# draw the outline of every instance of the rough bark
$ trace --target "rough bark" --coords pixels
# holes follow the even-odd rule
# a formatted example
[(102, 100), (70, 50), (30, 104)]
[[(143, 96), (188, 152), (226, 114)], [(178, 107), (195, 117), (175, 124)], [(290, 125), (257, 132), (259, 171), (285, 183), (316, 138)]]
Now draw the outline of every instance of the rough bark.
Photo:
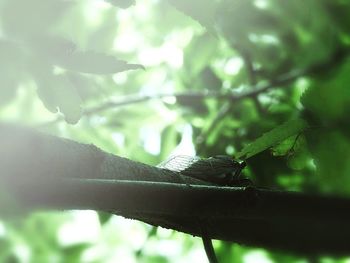
[(203, 181), (185, 177), (151, 166), (106, 153), (94, 146), (39, 133), (26, 128), (2, 124), (0, 128), (0, 165), (1, 169), (0, 184), (0, 212), (4, 215), (39, 209), (91, 209), (111, 212), (129, 218), (199, 236), (203, 227), (211, 238), (237, 242), (242, 244), (305, 253), (322, 253), (345, 254), (350, 252), (347, 242), (350, 236), (350, 229), (348, 225), (350, 218), (350, 200), (338, 197), (316, 196), (300, 193), (275, 191), (253, 187), (222, 187), (209, 184)]

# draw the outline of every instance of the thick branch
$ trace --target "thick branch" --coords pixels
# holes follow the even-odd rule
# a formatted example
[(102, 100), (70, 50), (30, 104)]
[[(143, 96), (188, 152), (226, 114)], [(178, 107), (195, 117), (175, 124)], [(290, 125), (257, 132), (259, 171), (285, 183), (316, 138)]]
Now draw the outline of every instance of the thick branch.
[(129, 180), (159, 182), (167, 182), (183, 184), (209, 184), (206, 182), (185, 176), (181, 176), (171, 171), (148, 165), (110, 154), (103, 151), (93, 145), (82, 144), (69, 140), (39, 133), (31, 129), (12, 125), (0, 124), (0, 166), (3, 172), (2, 177), (9, 178), (21, 178), (25, 175), (26, 178), (34, 179), (49, 178), (72, 178), (95, 179)]
[(204, 226), (209, 237), (223, 240), (234, 241), (242, 244), (281, 249), (299, 252), (349, 253), (347, 241), (350, 236), (350, 228), (348, 224), (350, 217), (350, 200), (333, 197), (315, 196), (299, 193), (273, 191), (255, 188), (210, 186), (201, 181), (188, 179), (189, 186), (183, 183), (183, 179), (154, 167), (105, 153), (92, 145), (80, 144), (72, 141), (37, 133), (29, 130), (5, 125), (0, 126), (0, 145), (1, 189), (0, 210), (2, 214), (6, 212), (17, 212), (10, 209), (92, 209), (112, 212), (126, 217), (140, 220), (158, 226), (162, 226), (194, 235), (200, 235)]

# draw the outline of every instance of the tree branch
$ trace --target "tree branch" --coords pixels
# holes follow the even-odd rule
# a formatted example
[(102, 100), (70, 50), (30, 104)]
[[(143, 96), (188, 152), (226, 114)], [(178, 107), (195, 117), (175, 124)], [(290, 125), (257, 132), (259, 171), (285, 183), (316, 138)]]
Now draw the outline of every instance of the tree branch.
[(252, 187), (221, 187), (194, 180), (189, 187), (172, 173), (167, 173), (157, 168), (106, 153), (96, 147), (42, 134), (26, 129), (4, 125), (0, 125), (0, 166), (2, 170), (0, 181), (1, 194), (0, 207), (1, 214), (37, 209), (91, 209), (110, 212), (129, 218), (137, 219), (156, 226), (161, 226), (194, 235), (203, 235), (197, 225), (199, 219), (203, 221), (209, 238), (232, 241), (248, 245), (306, 253), (333, 253), (340, 254), (349, 252), (348, 243), (343, 241), (350, 238), (350, 228), (348, 224), (350, 217), (350, 200), (337, 197), (315, 196), (301, 193), (274, 191)]
[[(310, 68), (304, 69), (296, 70), (283, 74), (277, 78), (266, 83), (259, 83), (256, 85), (251, 85), (248, 91), (241, 94), (228, 96), (224, 97), (228, 100), (220, 109), (217, 115), (212, 122), (207, 130), (204, 131), (196, 138), (197, 150), (202, 151), (204, 146), (205, 139), (225, 116), (229, 113), (233, 106), (232, 102), (239, 101), (248, 98), (256, 99), (258, 95), (259, 95), (273, 88), (278, 87), (285, 88), (290, 87), (286, 85), (291, 83), (301, 77), (310, 76), (319, 74), (323, 72), (327, 72), (331, 69), (341, 64), (344, 60), (348, 58), (350, 50), (345, 48), (338, 48), (333, 54), (326, 62), (321, 63), (308, 67)], [(248, 73), (250, 77), (250, 82), (253, 83), (256, 81), (255, 76), (252, 71), (252, 67), (251, 64), (248, 68)], [(223, 97), (216, 97), (221, 99)]]
[[(226, 93), (214, 92), (208, 91), (198, 92), (169, 93), (150, 95), (131, 95), (125, 96), (116, 101), (107, 101), (98, 106), (89, 108), (84, 111), (83, 116), (89, 116), (106, 110), (148, 101), (156, 99), (161, 99), (169, 97), (174, 97), (178, 99), (183, 98), (197, 100), (202, 100), (210, 98), (221, 100), (226, 100), (230, 102), (240, 101), (246, 98), (254, 98), (260, 94), (265, 92), (272, 88), (286, 85), (301, 77), (329, 71), (329, 69), (339, 64), (347, 58), (349, 51), (348, 49), (340, 49), (335, 51), (333, 55), (328, 61), (314, 65), (306, 69), (296, 70), (283, 74), (275, 79), (264, 83), (252, 84), (246, 89), (249, 91), (239, 94), (230, 92)], [(54, 120), (37, 125), (37, 127), (47, 126), (62, 121), (64, 118), (61, 115)]]

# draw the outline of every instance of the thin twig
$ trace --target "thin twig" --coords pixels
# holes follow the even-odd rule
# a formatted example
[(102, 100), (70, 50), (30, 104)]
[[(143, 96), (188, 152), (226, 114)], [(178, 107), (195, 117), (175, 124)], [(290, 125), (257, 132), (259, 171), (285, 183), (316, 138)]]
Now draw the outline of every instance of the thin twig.
[[(257, 83), (256, 68), (255, 70), (254, 64), (249, 53), (242, 49), (238, 49), (239, 53), (240, 53), (245, 65), (247, 73), (249, 84), (252, 86), (256, 85)], [(257, 96), (256, 96), (252, 98), (255, 105), (257, 109), (260, 114), (264, 114), (267, 112), (266, 111), (262, 106)]]
[[(203, 151), (205, 145), (205, 141), (207, 137), (217, 125), (231, 110), (234, 104), (232, 103), (226, 102), (220, 109), (218, 113), (206, 131), (202, 133), (197, 137), (195, 141), (197, 145), (196, 149), (198, 154)], [(257, 82), (255, 71), (253, 63), (249, 54), (242, 49), (236, 47), (237, 51), (240, 53), (246, 67), (250, 86), (255, 86)], [(205, 251), (207, 256), (210, 263), (218, 263), (214, 247), (213, 246), (211, 238), (207, 234), (203, 225), (202, 232), (202, 239)], [(256, 96), (254, 96), (253, 99), (260, 113), (262, 110), (261, 105)]]
[[(255, 85), (252, 85), (250, 89), (246, 92), (238, 95), (233, 95), (225, 97), (230, 101), (222, 106), (214, 119), (207, 130), (203, 131), (196, 139), (197, 143), (197, 149), (201, 152), (204, 146), (205, 140), (212, 131), (218, 124), (223, 118), (231, 109), (233, 105), (232, 102), (238, 101), (242, 100), (246, 98), (257, 98), (257, 96), (267, 91), (272, 88), (277, 87), (284, 88), (288, 88), (287, 84), (289, 84), (301, 77), (317, 74), (327, 71), (331, 68), (342, 63), (347, 57), (350, 51), (349, 49), (339, 48), (341, 49), (336, 50), (333, 55), (327, 62), (314, 65), (306, 69), (300, 70), (295, 70), (281, 75), (277, 78), (266, 83), (259, 83)], [(253, 78), (251, 81), (255, 79)]]
[(217, 257), (216, 256), (215, 251), (213, 247), (212, 241), (210, 237), (208, 237), (208, 235), (203, 234), (202, 237), (203, 244), (207, 257), (209, 261), (209, 263), (218, 263)]
[(256, 85), (257, 81), (256, 76), (256, 71), (250, 55), (250, 54), (242, 49), (237, 47), (236, 48), (239, 53), (240, 53), (245, 65), (246, 69), (247, 69), (247, 73), (250, 85)]
[[(209, 98), (221, 100), (227, 100), (231, 102), (238, 101), (247, 98), (254, 98), (260, 94), (278, 86), (283, 86), (288, 84), (303, 76), (311, 75), (326, 71), (342, 62), (347, 56), (350, 50), (344, 49), (339, 49), (334, 54), (329, 61), (312, 66), (305, 70), (295, 70), (281, 75), (277, 78), (271, 81), (263, 83), (259, 83), (255, 85), (251, 85), (247, 88), (249, 91), (239, 94), (231, 92), (226, 93), (203, 91), (205, 92), (193, 92), (173, 93), (169, 93), (150, 95), (134, 95), (124, 96), (120, 99), (116, 101), (108, 101), (98, 106), (86, 109), (83, 114), (85, 116), (90, 116), (97, 113), (114, 108), (144, 102), (155, 99), (162, 99), (168, 97), (174, 97), (178, 99), (185, 98), (195, 100), (201, 100)], [(42, 127), (49, 126), (64, 120), (63, 116), (60, 116), (51, 121), (45, 122), (37, 125), (37, 127)]]

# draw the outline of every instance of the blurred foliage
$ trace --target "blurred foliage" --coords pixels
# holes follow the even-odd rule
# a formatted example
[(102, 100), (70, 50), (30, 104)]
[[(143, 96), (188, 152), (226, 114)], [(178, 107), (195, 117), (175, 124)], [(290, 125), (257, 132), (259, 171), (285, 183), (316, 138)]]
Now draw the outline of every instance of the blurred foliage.
[[(49, 133), (96, 145), (106, 151), (150, 164), (157, 164), (171, 154), (198, 154), (206, 157), (218, 154), (246, 157), (248, 165), (244, 172), (259, 186), (268, 188), (349, 196), (350, 191), (350, 129), (347, 121), (350, 110), (350, 66), (346, 58), (350, 42), (350, 1), (338, 0), (281, 1), (277, 0), (210, 0), (178, 1), (142, 0), (134, 1), (90, 0), (86, 1), (46, 0), (21, 1), (17, 0), (0, 0), (0, 120), (12, 121), (29, 124)], [(163, 230), (148, 237), (149, 226), (120, 219), (114, 216), (92, 213), (84, 219), (73, 218), (79, 212), (31, 214), (22, 220), (6, 220), (0, 227), (0, 262), (115, 262), (116, 258), (124, 262), (202, 262), (206, 260), (199, 240), (181, 234)], [(309, 257), (215, 242), (220, 262), (350, 262), (346, 259)], [(66, 240), (62, 241), (62, 229), (73, 221), (77, 222)], [(268, 84), (272, 87), (252, 96), (233, 99)], [(76, 238), (84, 234), (89, 233), (94, 237), (87, 240)], [(86, 228), (79, 232), (76, 225), (82, 225)], [(295, 76), (289, 81), (280, 81), (289, 76)], [(130, 95), (140, 100), (131, 101)]]

